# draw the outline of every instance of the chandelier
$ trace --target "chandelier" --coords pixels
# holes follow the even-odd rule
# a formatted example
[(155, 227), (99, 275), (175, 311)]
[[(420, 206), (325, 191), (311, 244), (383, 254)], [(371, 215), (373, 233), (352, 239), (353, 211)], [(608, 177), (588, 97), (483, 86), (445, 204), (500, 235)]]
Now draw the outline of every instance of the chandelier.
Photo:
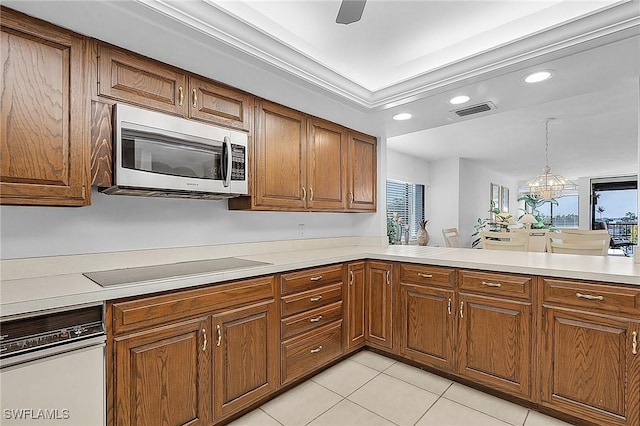
[(577, 189), (577, 185), (563, 176), (551, 173), (551, 169), (549, 165), (548, 156), (549, 135), (548, 126), (550, 119), (545, 120), (545, 136), (546, 138), (545, 153), (546, 164), (543, 170), (543, 173), (528, 182), (530, 195), (546, 200), (558, 198), (564, 195), (566, 191), (575, 190)]

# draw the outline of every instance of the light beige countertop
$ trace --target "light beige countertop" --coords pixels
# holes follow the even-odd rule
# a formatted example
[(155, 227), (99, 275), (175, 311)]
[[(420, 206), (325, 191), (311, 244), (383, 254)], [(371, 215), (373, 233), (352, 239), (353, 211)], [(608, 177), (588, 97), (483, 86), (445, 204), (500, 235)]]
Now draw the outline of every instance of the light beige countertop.
[[(570, 278), (640, 286), (640, 265), (629, 258), (614, 256), (584, 256), (540, 253), (411, 246), (384, 246), (374, 239), (338, 238), (334, 239), (287, 242), (257, 243), (126, 252), (9, 260), (0, 261), (1, 274), (0, 289), (0, 317), (16, 316), (78, 305), (100, 303), (110, 300), (276, 273), (298, 269), (364, 259), (374, 259), (503, 272)], [(226, 257), (230, 256), (270, 263), (266, 265), (235, 270), (178, 277), (104, 288), (81, 274), (87, 272)]]

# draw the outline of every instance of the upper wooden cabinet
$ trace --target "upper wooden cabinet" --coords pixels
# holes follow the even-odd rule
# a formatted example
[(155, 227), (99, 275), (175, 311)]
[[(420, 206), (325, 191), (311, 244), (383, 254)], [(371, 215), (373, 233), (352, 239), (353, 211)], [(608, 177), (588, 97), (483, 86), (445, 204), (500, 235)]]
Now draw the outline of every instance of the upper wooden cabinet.
[(246, 93), (233, 89), (137, 54), (98, 42), (95, 48), (97, 59), (97, 96), (134, 104), (215, 124), (250, 131), (251, 117), (253, 105), (253, 97)]
[(343, 210), (345, 206), (345, 187), (347, 168), (347, 140), (346, 129), (331, 122), (311, 117), (308, 122), (307, 145), (308, 149), (307, 154), (307, 207), (316, 210)]
[(376, 212), (377, 182), (377, 140), (373, 137), (354, 132), (350, 132), (348, 142), (348, 203), (347, 205), (349, 210), (357, 211), (372, 212)]
[(307, 168), (306, 121), (306, 116), (299, 112), (265, 101), (260, 101), (256, 116), (256, 134), (254, 138), (253, 163), (253, 190), (255, 206), (279, 209), (287, 209), (300, 210), (306, 208), (306, 172)]
[(85, 38), (75, 34), (5, 8), (1, 8), (1, 55), (0, 80), (2, 84), (0, 145), (1, 168), (0, 201), (4, 204), (59, 205), (85, 205), (90, 203), (88, 125), (90, 105), (86, 81), (87, 58), (85, 54)]
[(261, 99), (256, 108), (256, 120), (253, 155), (253, 175), (252, 196), (229, 200), (229, 208), (234, 209), (312, 211), (376, 211), (377, 164), (376, 155), (377, 143), (375, 138), (353, 132), (341, 126)]

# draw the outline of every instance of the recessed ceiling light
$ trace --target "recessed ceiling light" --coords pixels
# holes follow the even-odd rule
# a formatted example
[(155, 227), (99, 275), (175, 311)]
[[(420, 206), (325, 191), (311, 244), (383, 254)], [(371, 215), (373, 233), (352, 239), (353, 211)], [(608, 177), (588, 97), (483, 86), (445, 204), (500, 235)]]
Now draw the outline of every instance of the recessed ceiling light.
[(525, 78), (525, 82), (530, 83), (535, 83), (539, 82), (544, 81), (552, 77), (552, 72), (550, 71), (544, 70), (546, 71), (541, 71), (530, 74), (526, 77)]
[(465, 95), (459, 95), (461, 96), (456, 96), (450, 99), (450, 103), (455, 105), (460, 104), (462, 104), (468, 102), (470, 99), (470, 97)]
[(395, 114), (392, 118), (395, 120), (399, 121), (408, 120), (412, 118), (412, 114), (408, 113), (397, 113), (399, 114)]

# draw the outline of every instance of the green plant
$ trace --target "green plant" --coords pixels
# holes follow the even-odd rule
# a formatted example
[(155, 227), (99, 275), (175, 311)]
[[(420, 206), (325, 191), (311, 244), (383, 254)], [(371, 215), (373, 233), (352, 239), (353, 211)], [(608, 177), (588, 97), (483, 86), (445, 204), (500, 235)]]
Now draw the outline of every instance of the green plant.
[(474, 248), (480, 243), (481, 239), (479, 236), (480, 232), (486, 230), (499, 231), (502, 229), (508, 229), (508, 226), (513, 219), (511, 215), (502, 213), (496, 205), (494, 201), (491, 201), (490, 208), (488, 212), (493, 214), (494, 219), (484, 218), (478, 218), (477, 222), (474, 226), (474, 233), (471, 235), (472, 239), (472, 248)]
[(393, 218), (389, 215), (387, 215), (387, 231), (388, 243), (390, 244), (394, 244), (396, 239), (396, 223)]
[(537, 222), (532, 224), (532, 228), (537, 229), (548, 228), (548, 225), (544, 223), (542, 215), (538, 209), (546, 203), (558, 205), (558, 201), (555, 199), (545, 199), (539, 196), (528, 194), (526, 194), (519, 197), (517, 201), (524, 201), (525, 204), (524, 209), (520, 209), (523, 213), (519, 216), (519, 220), (524, 214), (529, 214), (533, 215)]

